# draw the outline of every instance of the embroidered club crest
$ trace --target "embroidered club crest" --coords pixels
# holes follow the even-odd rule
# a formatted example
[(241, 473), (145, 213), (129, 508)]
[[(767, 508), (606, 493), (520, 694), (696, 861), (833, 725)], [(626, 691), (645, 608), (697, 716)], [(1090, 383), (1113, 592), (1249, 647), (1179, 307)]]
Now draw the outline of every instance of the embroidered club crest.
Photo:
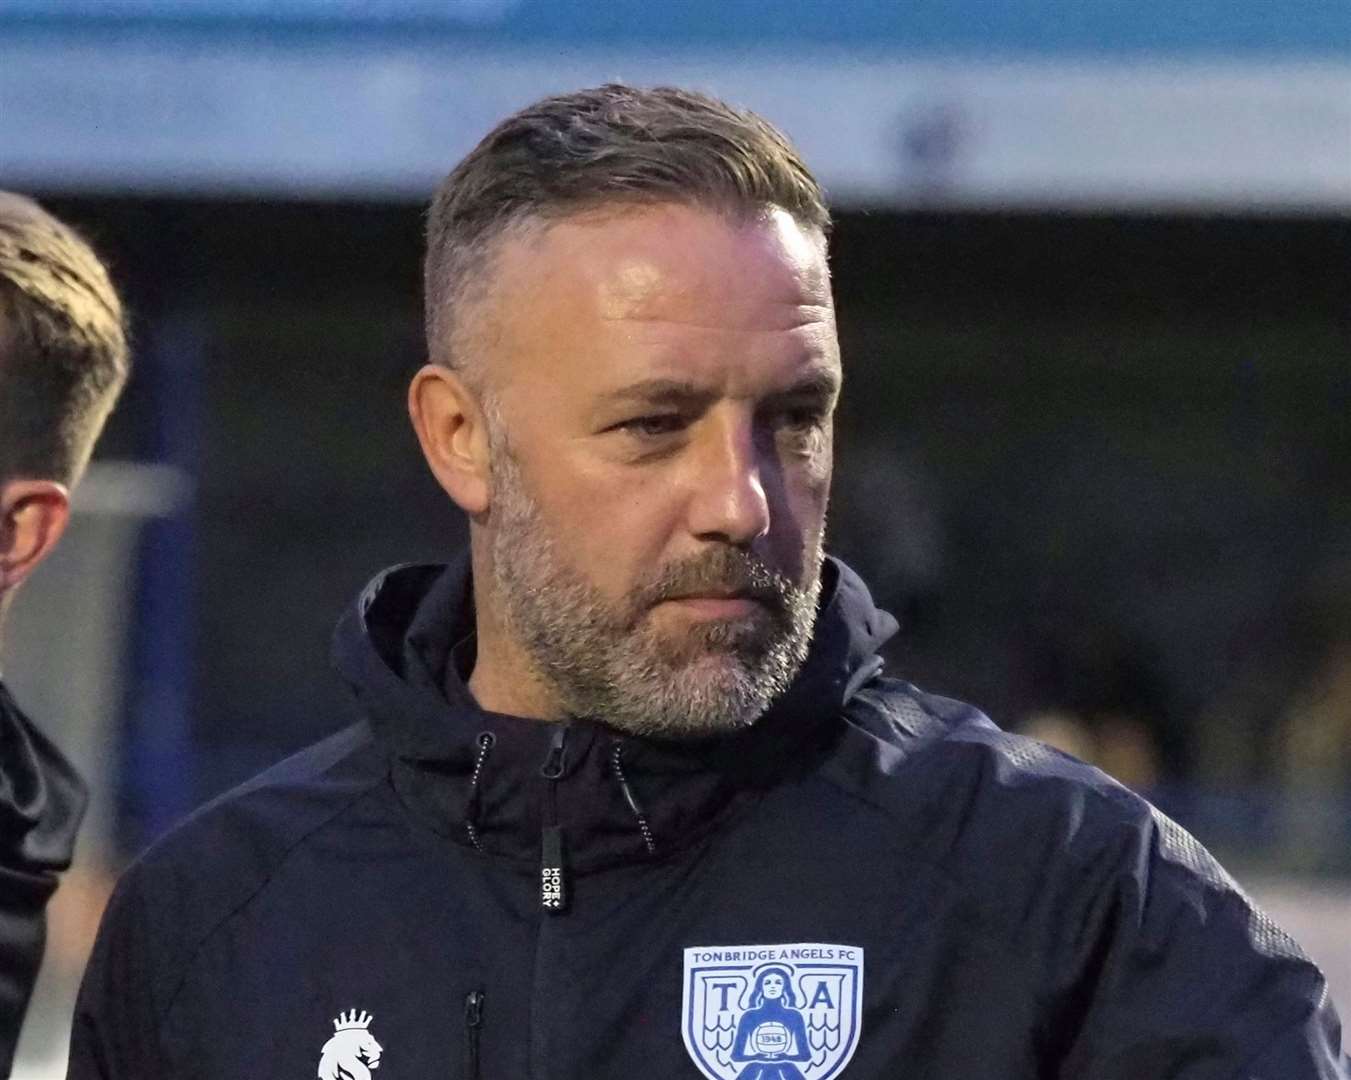
[(368, 1030), (373, 1018), (366, 1010), (340, 1013), (333, 1022), (335, 1033), (323, 1046), (317, 1073), (318, 1080), (371, 1080), (371, 1070), (378, 1069), (383, 1048)]
[(862, 947), (819, 943), (688, 948), (684, 950), (683, 1035), (687, 1051), (708, 1080), (828, 1080), (839, 1075), (851, 1059), (859, 1040), (864, 956)]

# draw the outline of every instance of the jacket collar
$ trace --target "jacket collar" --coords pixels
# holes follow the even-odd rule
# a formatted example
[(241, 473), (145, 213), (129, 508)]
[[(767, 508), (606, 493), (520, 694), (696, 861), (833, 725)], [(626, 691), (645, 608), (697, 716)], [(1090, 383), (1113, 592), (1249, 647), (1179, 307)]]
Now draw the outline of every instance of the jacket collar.
[(76, 832), (84, 812), (87, 799), (83, 782), (59, 750), (27, 719), (0, 680), (0, 758), (5, 764), (0, 773), (0, 843), (15, 871), (50, 872), (64, 869), (70, 865)]
[(472, 665), (472, 587), (466, 558), (449, 566), (401, 566), (377, 576), (340, 622), (335, 640), (335, 663), (367, 713), (375, 737), (390, 758), (392, 782), (408, 808), (434, 831), (487, 852), (533, 864), (540, 858), (542, 827), (555, 819), (567, 842), (569, 866), (577, 872), (668, 853), (693, 843), (727, 812), (818, 757), (807, 746), (828, 743), (837, 733), (836, 719), (853, 693), (881, 670), (875, 648), (896, 630), (894, 619), (874, 607), (865, 586), (846, 566), (830, 558), (825, 565), (821, 605), (809, 659), (790, 690), (751, 728), (724, 737), (679, 741), (624, 736), (590, 720), (558, 726), (480, 709), (464, 682)]

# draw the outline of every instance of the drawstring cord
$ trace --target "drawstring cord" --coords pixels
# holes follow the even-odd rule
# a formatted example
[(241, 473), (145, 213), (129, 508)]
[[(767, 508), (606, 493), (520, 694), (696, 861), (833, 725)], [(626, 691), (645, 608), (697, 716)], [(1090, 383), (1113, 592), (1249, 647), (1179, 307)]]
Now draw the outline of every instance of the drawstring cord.
[(655, 855), (657, 850), (648, 820), (627, 780), (622, 763), (622, 745), (616, 741), (612, 746), (611, 761), (613, 771), (626, 802), (637, 822), (649, 854)]
[(477, 739), (478, 750), (470, 783), (470, 787), (465, 810), (465, 826), (468, 837), (475, 850), (482, 851), (477, 826), (477, 818), (480, 802), (480, 783), (482, 771), (487, 758), (495, 742), (495, 736), (490, 732), (481, 732)]
[[(480, 805), (482, 771), (495, 742), (495, 736), (490, 732), (481, 732), (477, 739), (478, 749), (471, 778), (465, 812), (465, 828), (469, 841), (476, 850), (482, 851), (477, 822)], [(657, 849), (649, 822), (628, 780), (623, 765), (621, 743), (614, 743), (611, 753), (611, 763), (613, 772), (626, 803), (637, 822), (645, 846), (649, 854), (656, 855)]]

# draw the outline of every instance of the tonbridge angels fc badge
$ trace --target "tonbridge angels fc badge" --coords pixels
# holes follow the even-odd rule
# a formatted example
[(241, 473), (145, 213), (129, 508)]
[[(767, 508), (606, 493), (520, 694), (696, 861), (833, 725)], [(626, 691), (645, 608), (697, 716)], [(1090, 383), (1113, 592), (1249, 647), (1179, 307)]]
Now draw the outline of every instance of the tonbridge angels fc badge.
[(862, 947), (835, 944), (803, 943), (689, 948), (684, 950), (683, 1038), (691, 1058), (709, 1080), (830, 1080), (844, 1070), (859, 1041), (864, 956)]

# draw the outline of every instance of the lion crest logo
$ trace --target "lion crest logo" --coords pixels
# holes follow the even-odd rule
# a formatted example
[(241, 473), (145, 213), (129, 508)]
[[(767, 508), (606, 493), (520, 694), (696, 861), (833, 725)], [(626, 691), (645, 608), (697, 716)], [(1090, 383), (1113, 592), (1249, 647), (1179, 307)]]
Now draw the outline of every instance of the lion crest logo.
[(379, 1067), (382, 1048), (368, 1029), (374, 1017), (366, 1011), (351, 1010), (340, 1014), (333, 1022), (335, 1033), (323, 1046), (317, 1073), (318, 1080), (371, 1080), (372, 1070)]

